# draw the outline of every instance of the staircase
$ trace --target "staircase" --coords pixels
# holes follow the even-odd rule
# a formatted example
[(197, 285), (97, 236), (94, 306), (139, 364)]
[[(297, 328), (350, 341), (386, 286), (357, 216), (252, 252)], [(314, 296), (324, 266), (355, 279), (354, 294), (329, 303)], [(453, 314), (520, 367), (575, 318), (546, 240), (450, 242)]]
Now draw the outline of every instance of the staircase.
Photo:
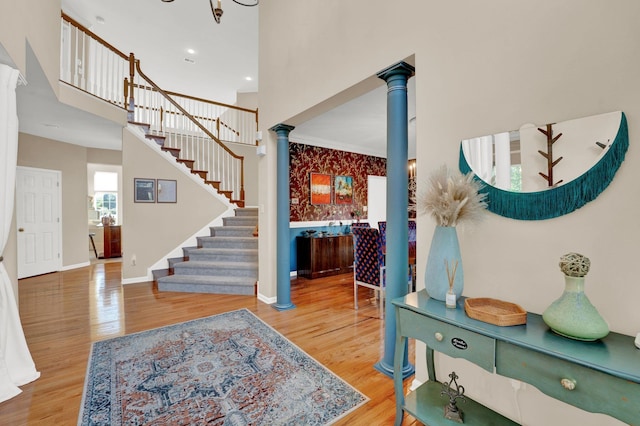
[(235, 212), (235, 216), (223, 218), (223, 226), (210, 227), (210, 237), (198, 237), (198, 246), (183, 248), (184, 257), (180, 258), (169, 259), (169, 275), (158, 277), (156, 280), (159, 291), (191, 292), (225, 294), (254, 295), (256, 283), (258, 278), (258, 238), (254, 234), (258, 221), (258, 212), (256, 208), (237, 208)]
[(159, 146), (161, 151), (165, 152), (169, 152), (176, 162), (183, 164), (188, 168), (191, 173), (198, 176), (203, 179), (205, 183), (211, 186), (219, 193), (225, 196), (230, 202), (235, 204), (240, 207), (244, 207), (244, 200), (238, 199), (233, 199), (233, 191), (229, 190), (224, 190), (220, 188), (222, 182), (218, 181), (208, 180), (208, 171), (195, 169), (194, 168), (195, 161), (190, 159), (180, 158), (181, 149), (178, 148), (165, 146), (165, 136), (150, 131), (150, 125), (146, 123), (134, 122), (130, 121), (129, 124), (139, 127), (144, 132), (145, 138), (155, 142)]

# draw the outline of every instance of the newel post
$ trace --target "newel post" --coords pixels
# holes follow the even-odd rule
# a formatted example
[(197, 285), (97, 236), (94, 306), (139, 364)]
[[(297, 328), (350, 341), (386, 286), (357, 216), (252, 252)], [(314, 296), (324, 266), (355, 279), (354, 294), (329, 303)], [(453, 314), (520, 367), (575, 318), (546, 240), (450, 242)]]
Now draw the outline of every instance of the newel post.
[(134, 122), (135, 112), (134, 87), (135, 69), (135, 58), (134, 53), (129, 53), (129, 87), (128, 94), (129, 92), (128, 107), (128, 120)]
[(281, 311), (295, 308), (295, 305), (291, 302), (290, 275), (290, 248), (289, 229), (290, 215), (289, 198), (290, 194), (289, 175), (289, 134), (295, 127), (284, 124), (278, 124), (269, 129), (277, 134), (277, 199), (276, 203), (277, 207), (277, 300), (274, 308)]

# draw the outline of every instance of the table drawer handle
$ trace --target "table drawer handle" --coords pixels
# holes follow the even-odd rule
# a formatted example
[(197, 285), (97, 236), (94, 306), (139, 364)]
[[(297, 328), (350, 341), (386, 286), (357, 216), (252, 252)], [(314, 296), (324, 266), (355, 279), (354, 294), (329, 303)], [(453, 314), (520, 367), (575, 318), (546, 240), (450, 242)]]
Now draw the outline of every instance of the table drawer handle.
[(565, 378), (560, 381), (560, 382), (563, 388), (564, 388), (570, 391), (574, 390), (576, 386), (576, 382), (574, 380)]
[(435, 339), (440, 342), (444, 339), (444, 337), (442, 333), (438, 332), (436, 332), (435, 335)]

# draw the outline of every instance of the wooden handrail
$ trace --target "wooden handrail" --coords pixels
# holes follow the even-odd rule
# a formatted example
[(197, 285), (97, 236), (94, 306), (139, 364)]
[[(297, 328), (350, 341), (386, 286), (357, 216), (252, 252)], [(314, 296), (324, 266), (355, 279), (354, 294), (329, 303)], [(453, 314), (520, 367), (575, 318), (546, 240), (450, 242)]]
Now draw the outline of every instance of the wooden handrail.
[[(128, 56), (78, 22), (63, 12), (61, 12), (61, 17), (63, 21), (67, 22), (106, 48), (114, 54), (129, 63), (129, 76), (124, 78), (124, 83), (123, 87), (125, 107), (128, 111), (129, 121), (133, 120), (136, 107), (134, 96), (134, 89), (138, 87), (147, 89), (144, 87), (135, 83), (136, 71), (151, 86), (151, 90), (155, 91), (164, 97), (179, 111), (199, 128), (206, 135), (220, 147), (229, 155), (240, 162), (240, 200), (244, 202), (244, 157), (236, 154), (230, 149), (214, 135), (197, 119), (184, 109), (172, 96), (180, 97), (191, 100), (236, 110), (255, 114), (257, 124), (257, 109), (253, 110), (173, 92), (164, 91), (140, 70), (140, 61), (136, 59), (132, 52)], [(226, 124), (222, 122), (222, 126), (239, 135), (239, 132), (234, 130)], [(221, 121), (218, 116), (216, 119), (216, 125), (219, 130)], [(210, 119), (203, 116), (202, 119)]]
[[(149, 83), (153, 89), (162, 95), (166, 99), (179, 111), (190, 120), (206, 134), (211, 139), (215, 142), (227, 153), (234, 158), (240, 161), (240, 200), (244, 201), (244, 157), (237, 154), (232, 151), (197, 120), (177, 102), (166, 92), (162, 89), (146, 75), (142, 71), (140, 67), (140, 60), (135, 59), (132, 52), (130, 55), (130, 61), (135, 63), (135, 68), (137, 71), (139, 76)], [(131, 90), (133, 93), (133, 84)]]
[[(210, 104), (238, 110), (246, 112), (253, 113), (257, 114), (257, 110), (253, 110), (232, 105), (204, 99), (182, 94), (180, 93), (169, 91), (165, 91), (166, 94), (173, 96), (177, 96), (188, 99)], [(202, 116), (193, 115), (193, 118), (212, 121), (216, 121), (220, 124), (227, 129), (232, 132), (237, 136), (241, 135), (239, 131), (234, 129), (223, 121), (218, 118), (214, 118)], [(145, 90), (154, 91), (154, 87), (137, 84), (134, 84), (132, 87)], [(125, 98), (126, 98), (128, 89), (125, 86)]]
[[(258, 110), (256, 108), (255, 110), (247, 108), (239, 107), (235, 105), (228, 104), (197, 97), (171, 91), (165, 91), (165, 93), (171, 96), (175, 96), (204, 103), (223, 107), (236, 110), (256, 114), (256, 123), (258, 122), (257, 117)], [(238, 130), (234, 129), (226, 123), (220, 119), (220, 124), (224, 127), (237, 135), (241, 134)], [(155, 90), (153, 87), (137, 84), (132, 85), (136, 88), (146, 90)], [(193, 116), (197, 119), (209, 120), (213, 121), (213, 119), (209, 117), (199, 116)], [(126, 91), (125, 96), (126, 98)]]
[(120, 51), (116, 48), (97, 35), (69, 16), (62, 12), (61, 13), (62, 19), (70, 23), (74, 26), (80, 29), (102, 44), (116, 54), (121, 57), (125, 60), (129, 60), (129, 56)]
[(248, 109), (248, 108), (239, 107), (235, 105), (227, 104), (215, 101), (213, 101), (201, 98), (183, 94), (175, 92), (170, 91), (166, 91), (167, 94), (175, 96), (178, 96), (197, 101), (225, 107), (242, 111), (252, 113), (257, 113), (257, 110)]
[[(257, 113), (257, 109), (255, 110), (234, 105), (210, 100), (193, 96), (171, 91), (165, 90), (165, 93), (172, 96), (177, 96), (192, 100), (210, 104), (238, 110), (251, 113)], [(143, 85), (137, 84), (134, 86), (140, 89), (150, 90), (154, 90), (154, 88), (150, 86), (145, 86)]]

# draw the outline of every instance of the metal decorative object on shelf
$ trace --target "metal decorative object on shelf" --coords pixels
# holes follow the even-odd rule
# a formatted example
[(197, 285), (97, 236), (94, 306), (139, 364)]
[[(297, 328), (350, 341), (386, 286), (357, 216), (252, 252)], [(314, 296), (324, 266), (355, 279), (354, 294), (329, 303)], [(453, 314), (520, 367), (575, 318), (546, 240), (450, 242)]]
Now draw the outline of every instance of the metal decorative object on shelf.
[(459, 399), (466, 401), (464, 394), (465, 391), (464, 386), (458, 384), (456, 380), (460, 377), (454, 372), (448, 375), (452, 379), (448, 382), (443, 383), (442, 387), (441, 396), (449, 396), (449, 403), (444, 408), (444, 417), (449, 420), (455, 421), (459, 423), (464, 423), (463, 418), (463, 413), (461, 409), (457, 407), (456, 401)]

